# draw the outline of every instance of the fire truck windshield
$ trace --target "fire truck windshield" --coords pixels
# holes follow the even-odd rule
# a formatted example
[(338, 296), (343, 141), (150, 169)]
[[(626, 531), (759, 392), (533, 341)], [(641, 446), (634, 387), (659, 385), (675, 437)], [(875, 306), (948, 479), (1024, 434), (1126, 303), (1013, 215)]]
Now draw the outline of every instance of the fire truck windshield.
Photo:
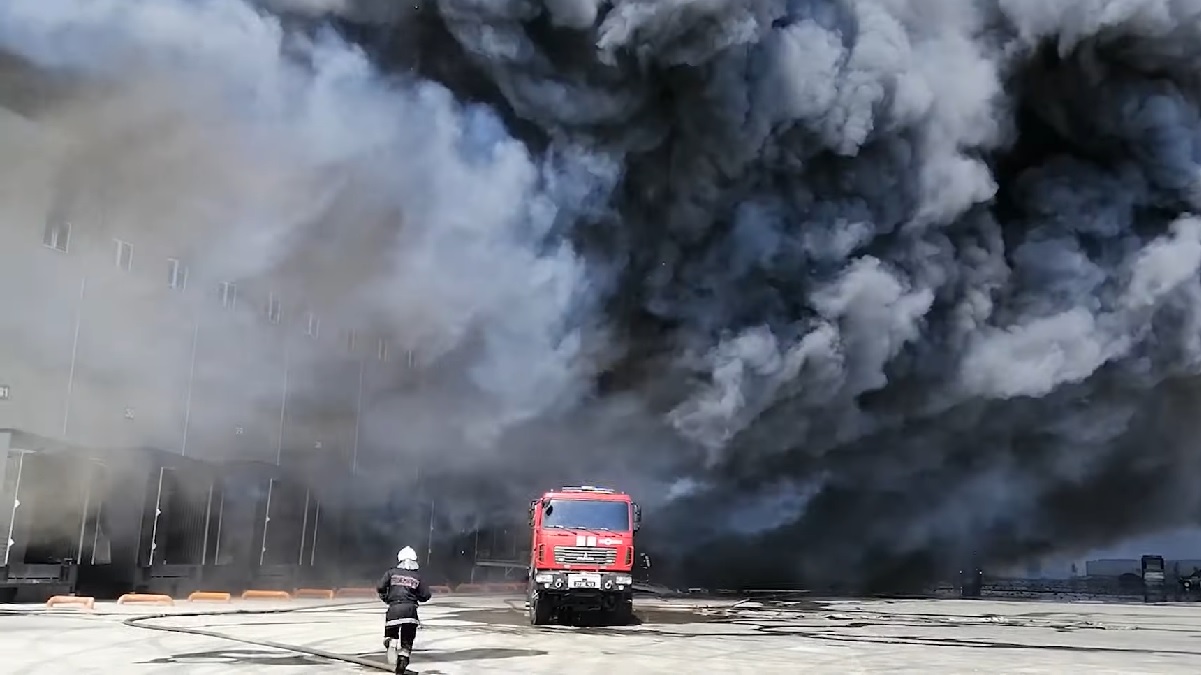
[(616, 531), (630, 531), (630, 509), (628, 503), (620, 501), (551, 499), (544, 509), (542, 526), (546, 528), (580, 529)]

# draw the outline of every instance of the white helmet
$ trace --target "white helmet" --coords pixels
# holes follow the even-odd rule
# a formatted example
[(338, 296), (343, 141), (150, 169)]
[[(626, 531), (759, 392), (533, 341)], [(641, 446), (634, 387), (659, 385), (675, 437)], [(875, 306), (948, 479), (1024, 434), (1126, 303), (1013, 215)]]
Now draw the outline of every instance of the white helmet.
[(417, 555), (413, 548), (406, 546), (397, 553), (398, 564), (401, 569), (412, 570), (416, 570), (419, 568)]

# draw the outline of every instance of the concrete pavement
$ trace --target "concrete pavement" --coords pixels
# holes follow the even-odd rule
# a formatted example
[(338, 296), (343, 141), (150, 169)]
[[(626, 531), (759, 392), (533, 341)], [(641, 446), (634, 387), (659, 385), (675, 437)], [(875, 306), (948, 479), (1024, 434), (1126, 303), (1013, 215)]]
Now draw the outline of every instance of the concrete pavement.
[[(439, 596), (425, 609), (411, 672), (417, 675), (538, 674), (607, 675), (612, 672), (679, 675), (696, 672), (764, 674), (781, 673), (1066, 673), (1088, 669), (1092, 674), (1201, 673), (1201, 605), (1137, 605), (946, 600), (848, 601), (761, 601), (639, 600), (640, 626), (531, 628), (525, 618), (520, 598)], [(0, 652), (5, 674), (56, 675), (63, 673), (261, 673), (269, 666), (288, 666), (288, 674), (386, 672), (380, 639), (382, 604), (298, 602), (238, 602), (226, 605), (181, 602), (170, 608), (134, 607), (100, 603), (93, 612), (12, 605), (0, 606)]]

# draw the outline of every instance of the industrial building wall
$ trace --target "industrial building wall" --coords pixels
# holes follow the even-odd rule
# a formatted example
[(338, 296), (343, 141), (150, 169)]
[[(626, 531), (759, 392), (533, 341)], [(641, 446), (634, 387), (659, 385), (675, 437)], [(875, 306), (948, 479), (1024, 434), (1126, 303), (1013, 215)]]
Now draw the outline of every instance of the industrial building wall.
[[(11, 427), (16, 419), (31, 428), (60, 431), (70, 362), (71, 332), (79, 281), (57, 277), (34, 257), (38, 251), (40, 223), (44, 220), (52, 168), (42, 154), (26, 159), (20, 172), (6, 173), (6, 179), (0, 182), (0, 250), (7, 253), (0, 268), (0, 357), (0, 426)], [(23, 149), (39, 143), (40, 128), (30, 122), (0, 108), (0, 136), (15, 158), (24, 155)], [(26, 329), (27, 315), (37, 312), (38, 316), (31, 329)], [(24, 250), (28, 255), (11, 255), (15, 250)], [(33, 343), (38, 349), (28, 349)]]
[[(123, 227), (122, 213), (113, 213), (101, 190), (75, 189), (65, 173), (67, 145), (40, 125), (0, 108), (0, 142), (24, 163), (0, 183), (0, 425), (90, 447), (152, 446), (205, 459), (286, 460), (287, 453), (330, 453), (348, 466), (357, 451), (362, 382), (378, 376), (381, 338), (356, 333), (313, 302), (293, 278), (290, 284), (220, 278), (221, 272), (192, 262), (205, 244), (175, 226), (146, 227), (145, 214), (128, 214), (140, 227)], [(37, 151), (19, 153), (23, 144)]]

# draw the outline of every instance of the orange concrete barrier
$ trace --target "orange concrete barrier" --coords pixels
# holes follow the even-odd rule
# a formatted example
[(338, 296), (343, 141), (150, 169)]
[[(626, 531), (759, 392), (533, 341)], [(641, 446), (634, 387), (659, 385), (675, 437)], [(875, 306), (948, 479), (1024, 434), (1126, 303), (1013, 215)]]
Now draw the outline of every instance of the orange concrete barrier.
[(47, 608), (63, 605), (80, 607), (84, 609), (90, 610), (94, 609), (95, 602), (93, 597), (83, 596), (60, 596), (62, 595), (49, 598), (46, 603)]
[(292, 595), (284, 591), (270, 590), (247, 590), (242, 593), (241, 598), (245, 600), (292, 600)]
[(156, 604), (174, 606), (174, 601), (170, 596), (158, 594), (150, 594), (130, 593), (121, 596), (118, 600), (118, 604)]
[(295, 590), (294, 597), (299, 598), (305, 597), (308, 598), (331, 599), (335, 597), (334, 591), (330, 589), (299, 588)]
[(206, 592), (198, 591), (190, 594), (187, 598), (188, 601), (195, 602), (199, 601), (208, 602), (230, 602), (232, 598), (231, 594), (227, 592)]
[(464, 583), (455, 587), (454, 591), (457, 593), (479, 593), (484, 592), (487, 590), (484, 584)]
[(450, 586), (439, 585), (437, 586), (430, 586), (431, 593), (436, 594), (449, 594), (453, 592)]
[(523, 586), (510, 583), (489, 583), (484, 585), (486, 592), (503, 593), (508, 593), (521, 590)]
[(335, 595), (340, 598), (353, 597), (361, 597), (374, 598), (378, 597), (377, 589), (366, 587), (344, 587), (336, 590)]

